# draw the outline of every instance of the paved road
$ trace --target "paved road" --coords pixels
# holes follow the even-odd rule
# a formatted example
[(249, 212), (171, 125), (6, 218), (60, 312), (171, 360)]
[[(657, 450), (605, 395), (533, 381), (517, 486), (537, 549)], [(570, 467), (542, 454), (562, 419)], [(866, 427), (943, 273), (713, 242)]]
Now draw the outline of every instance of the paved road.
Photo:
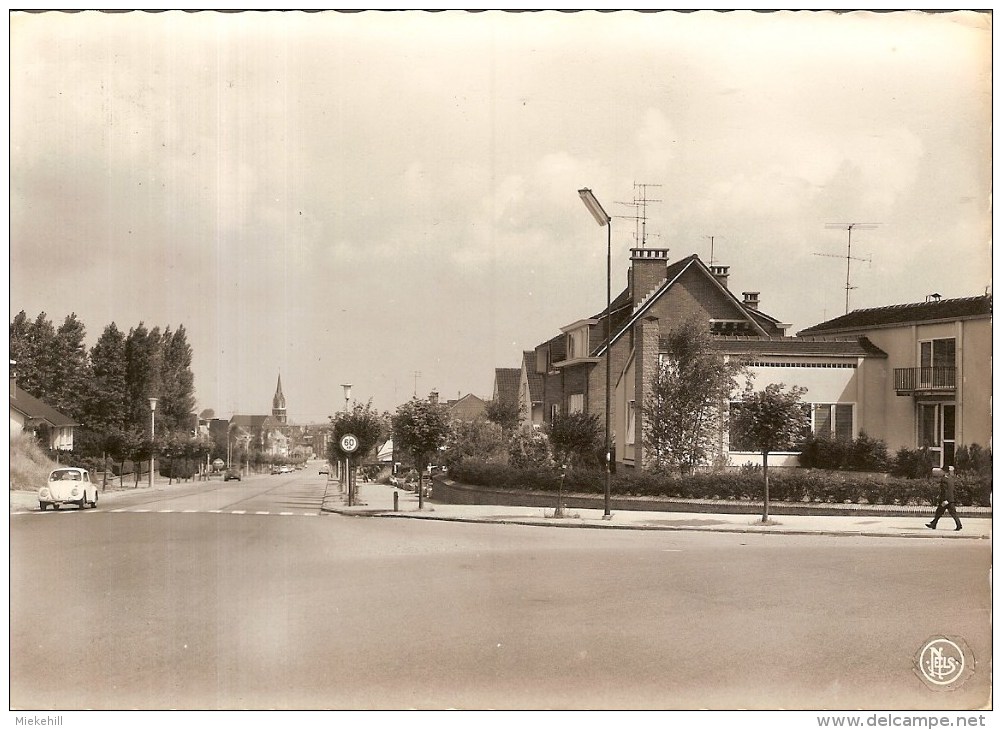
[[(11, 706), (18, 708), (503, 708), (973, 708), (988, 703), (990, 652), (990, 546), (981, 542), (546, 529), (537, 527), (355, 518), (317, 514), (323, 486), (314, 475), (299, 474), (107, 498), (97, 510), (11, 515)], [(962, 636), (979, 662), (975, 674), (956, 692), (932, 692), (913, 674), (913, 655), (930, 636)]]

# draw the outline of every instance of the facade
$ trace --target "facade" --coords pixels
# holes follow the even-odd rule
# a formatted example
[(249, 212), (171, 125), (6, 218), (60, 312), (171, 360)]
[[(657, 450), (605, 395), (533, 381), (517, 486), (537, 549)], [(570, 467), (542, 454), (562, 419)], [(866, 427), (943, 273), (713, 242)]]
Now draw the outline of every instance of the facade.
[(451, 400), (447, 402), (447, 406), (450, 420), (471, 421), (486, 415), (486, 404), (484, 400), (473, 394), (468, 394), (456, 400)]
[(934, 466), (952, 466), (957, 446), (976, 444), (988, 447), (991, 443), (991, 367), (992, 359), (991, 295), (946, 300), (932, 294), (925, 302), (859, 310), (805, 329), (799, 335), (821, 338), (864, 336), (887, 354), (886, 366), (872, 389), (868, 391), (863, 413), (867, 433), (886, 441), (890, 452), (902, 448), (928, 448), (933, 455)]
[(496, 368), (492, 398), (495, 402), (509, 404), (517, 408), (519, 407), (519, 397), (520, 383), (522, 372), (520, 368)]
[[(536, 347), (533, 359), (524, 358), (523, 384), (533, 376), (539, 380), (533, 405), (540, 401), (538, 426), (546, 426), (556, 414), (580, 411), (591, 413), (604, 420), (606, 352), (611, 370), (611, 436), (614, 458), (618, 466), (643, 469), (651, 462), (643, 443), (643, 405), (661, 363), (666, 359), (665, 336), (672, 328), (693, 317), (705, 321), (717, 349), (726, 356), (746, 362), (758, 388), (770, 383), (804, 386), (813, 432), (852, 436), (869, 427), (871, 415), (861, 407), (864, 397), (878, 387), (887, 354), (863, 337), (848, 334), (834, 338), (786, 337), (788, 325), (760, 310), (760, 292), (742, 292), (740, 298), (728, 288), (729, 266), (707, 266), (695, 255), (670, 263), (667, 249), (632, 249), (627, 286), (611, 303), (609, 310), (564, 326), (558, 336)], [(722, 423), (718, 448), (726, 463), (736, 465), (761, 463), (761, 456), (733, 442)], [(774, 455), (771, 464), (796, 464), (796, 454)]]

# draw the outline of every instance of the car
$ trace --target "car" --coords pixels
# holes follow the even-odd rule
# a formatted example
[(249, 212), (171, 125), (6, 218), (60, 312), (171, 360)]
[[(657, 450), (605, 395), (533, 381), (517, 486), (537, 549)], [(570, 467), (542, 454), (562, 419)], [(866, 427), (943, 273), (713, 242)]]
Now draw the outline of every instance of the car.
[(241, 474), (239, 470), (235, 468), (227, 469), (224, 475), (224, 482), (227, 481), (234, 480), (241, 481)]
[(284, 465), (280, 467), (280, 473), (292, 473), (294, 470), (292, 466), (288, 465)]
[(283, 473), (282, 469), (283, 468), (277, 465), (273, 465), (271, 468), (270, 473), (273, 475), (275, 475)]
[(45, 510), (50, 504), (55, 511), (65, 504), (73, 504), (84, 510), (88, 504), (92, 507), (96, 507), (98, 499), (98, 492), (97, 487), (91, 480), (89, 472), (84, 469), (73, 467), (59, 467), (51, 471), (48, 476), (47, 484), (39, 489), (38, 495), (40, 510)]

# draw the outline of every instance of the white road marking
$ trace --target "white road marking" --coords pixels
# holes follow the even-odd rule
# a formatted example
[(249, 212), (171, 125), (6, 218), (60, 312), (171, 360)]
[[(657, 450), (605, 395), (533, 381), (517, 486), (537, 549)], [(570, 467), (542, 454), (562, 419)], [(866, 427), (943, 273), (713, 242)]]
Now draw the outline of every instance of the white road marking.
[(246, 511), (242, 510), (238, 510), (234, 511), (231, 511), (231, 514), (246, 514)]
[(258, 511), (254, 513), (257, 515), (268, 515), (271, 513), (267, 511)]
[(185, 514), (192, 513), (197, 513), (200, 511), (196, 510), (183, 510), (183, 513), (187, 513)]
[(292, 516), (295, 514), (292, 512), (280, 512), (282, 513), (278, 513), (282, 516)]
[(147, 513), (151, 511), (152, 510), (146, 509), (134, 509), (133, 512), (140, 513)]
[(175, 511), (171, 509), (161, 509), (163, 510), (158, 510), (159, 513), (172, 513)]
[(222, 513), (222, 510), (210, 510), (207, 512), (211, 513), (218, 514)]

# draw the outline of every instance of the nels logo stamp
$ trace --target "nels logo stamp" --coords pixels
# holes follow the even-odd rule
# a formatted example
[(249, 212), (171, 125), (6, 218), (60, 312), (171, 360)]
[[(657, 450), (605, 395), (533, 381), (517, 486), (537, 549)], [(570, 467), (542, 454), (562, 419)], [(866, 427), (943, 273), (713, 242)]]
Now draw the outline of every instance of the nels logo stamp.
[(930, 639), (920, 648), (915, 658), (915, 673), (933, 690), (952, 690), (962, 685), (974, 670), (974, 656), (964, 641), (956, 637), (937, 636)]

